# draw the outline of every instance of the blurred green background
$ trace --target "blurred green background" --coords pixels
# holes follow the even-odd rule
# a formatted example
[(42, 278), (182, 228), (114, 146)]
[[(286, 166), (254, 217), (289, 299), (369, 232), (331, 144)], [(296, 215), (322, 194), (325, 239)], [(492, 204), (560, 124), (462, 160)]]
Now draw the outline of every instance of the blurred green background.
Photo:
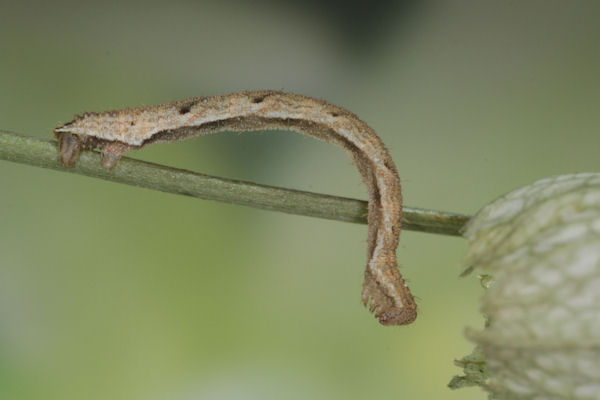
[[(465, 245), (463, 239), (404, 231), (398, 254), (402, 269), (418, 299), (421, 312), (415, 324), (405, 327), (382, 327), (359, 302), (366, 247), (366, 226), (281, 214), (187, 198), (1, 161), (0, 171), (0, 399), (485, 399), (485, 394), (477, 388), (450, 391), (445, 384), (460, 370), (451, 363), (473, 348), (463, 335), (465, 327), (481, 327), (478, 303), (481, 290), (475, 277), (459, 279)], [(471, 213), (498, 196), (533, 180), (554, 174), (598, 170), (600, 110), (600, 1), (427, 1), (423, 2), (215, 1), (0, 1), (0, 128), (49, 139), (53, 128), (80, 112), (160, 103), (186, 97), (255, 89), (282, 89), (325, 99), (354, 111), (377, 131), (391, 151), (403, 179), (406, 205)], [(367, 193), (347, 155), (337, 148), (288, 132), (225, 134), (147, 148), (129, 155), (199, 172), (324, 193), (365, 198)]]

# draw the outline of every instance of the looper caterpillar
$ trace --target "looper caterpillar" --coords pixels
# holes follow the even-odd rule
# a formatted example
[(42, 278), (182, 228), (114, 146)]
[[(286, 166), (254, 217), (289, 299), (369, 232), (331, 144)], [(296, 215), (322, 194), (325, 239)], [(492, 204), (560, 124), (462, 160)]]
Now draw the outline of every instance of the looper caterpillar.
[(65, 166), (75, 165), (80, 150), (99, 148), (102, 152), (102, 166), (111, 169), (125, 152), (158, 142), (169, 142), (220, 131), (240, 131), (278, 129), (293, 130), (339, 146), (348, 151), (369, 191), (367, 264), (361, 299), (384, 325), (402, 325), (411, 323), (417, 316), (415, 301), (397, 268), (396, 253), (401, 229), (402, 203), (400, 180), (395, 166), (386, 148), (373, 129), (348, 110), (320, 100), (300, 95), (275, 91), (253, 91), (206, 97), (196, 97), (155, 106), (91, 113), (76, 116), (74, 120), (55, 129), (55, 133), (59, 141), (59, 159)]

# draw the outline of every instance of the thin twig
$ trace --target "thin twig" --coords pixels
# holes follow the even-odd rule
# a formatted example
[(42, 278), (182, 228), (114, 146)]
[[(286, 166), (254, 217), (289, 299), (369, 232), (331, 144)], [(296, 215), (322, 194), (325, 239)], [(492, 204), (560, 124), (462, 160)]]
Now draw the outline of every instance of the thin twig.
[[(349, 222), (367, 224), (367, 201), (281, 188), (247, 182), (215, 177), (124, 157), (113, 169), (107, 170), (100, 166), (100, 153), (85, 150), (74, 168), (68, 168), (59, 163), (57, 153), (57, 143), (53, 141), (30, 137), (0, 129), (0, 159), (35, 166), (79, 174), (160, 191), (190, 196), (202, 199), (249, 206), (263, 209)], [(469, 219), (467, 215), (408, 207), (403, 207), (403, 229), (409, 230), (460, 236), (460, 230)]]

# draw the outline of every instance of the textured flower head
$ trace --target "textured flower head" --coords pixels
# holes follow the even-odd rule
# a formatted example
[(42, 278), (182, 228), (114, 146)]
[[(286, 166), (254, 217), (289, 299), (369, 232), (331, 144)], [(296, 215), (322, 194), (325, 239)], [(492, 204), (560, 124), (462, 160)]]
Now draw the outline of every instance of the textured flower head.
[(495, 399), (600, 399), (600, 174), (589, 173), (560, 176), (541, 180), (512, 192), (483, 208), (467, 225), (464, 235), (468, 241), (467, 266), (494, 277), (482, 300), (482, 310), (488, 320), (484, 331), (468, 331), (468, 336), (478, 344), (491, 377), (483, 385)]

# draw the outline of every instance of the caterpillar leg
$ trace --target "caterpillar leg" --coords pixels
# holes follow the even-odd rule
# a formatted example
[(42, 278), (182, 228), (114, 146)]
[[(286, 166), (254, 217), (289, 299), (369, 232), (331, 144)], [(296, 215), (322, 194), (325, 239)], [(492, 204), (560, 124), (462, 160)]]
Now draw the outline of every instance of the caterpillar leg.
[(82, 145), (78, 135), (67, 133), (60, 132), (62, 133), (57, 133), (57, 136), (59, 144), (59, 160), (64, 166), (69, 167), (74, 166), (77, 161)]
[(124, 153), (132, 149), (132, 147), (124, 143), (115, 141), (108, 143), (102, 147), (102, 156), (101, 163), (104, 168), (109, 169), (113, 168), (120, 159)]

